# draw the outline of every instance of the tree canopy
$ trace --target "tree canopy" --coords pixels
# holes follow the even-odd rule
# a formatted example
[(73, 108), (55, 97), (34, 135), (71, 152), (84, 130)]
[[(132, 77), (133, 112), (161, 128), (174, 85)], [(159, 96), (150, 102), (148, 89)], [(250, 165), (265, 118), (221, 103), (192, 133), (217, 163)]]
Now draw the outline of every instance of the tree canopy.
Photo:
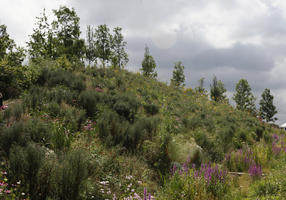
[(155, 61), (153, 57), (153, 56), (150, 55), (149, 47), (147, 45), (145, 48), (144, 58), (142, 62), (142, 66), (141, 70), (144, 76), (154, 78), (158, 77), (157, 76), (157, 72), (155, 71), (156, 65)]
[(236, 103), (236, 108), (240, 110), (251, 111), (249, 112), (255, 113), (256, 109), (255, 104), (255, 98), (251, 91), (251, 88), (246, 79), (240, 79), (238, 83), (236, 85), (236, 89), (235, 87), (236, 92), (233, 98)]
[(268, 89), (266, 88), (262, 94), (261, 97), (260, 103), (260, 108), (259, 110), (261, 118), (266, 120), (268, 122), (273, 122), (277, 120), (277, 118), (274, 118), (274, 116), (277, 112), (276, 108), (273, 103), (273, 99), (274, 99), (273, 95), (270, 94), (270, 89)]

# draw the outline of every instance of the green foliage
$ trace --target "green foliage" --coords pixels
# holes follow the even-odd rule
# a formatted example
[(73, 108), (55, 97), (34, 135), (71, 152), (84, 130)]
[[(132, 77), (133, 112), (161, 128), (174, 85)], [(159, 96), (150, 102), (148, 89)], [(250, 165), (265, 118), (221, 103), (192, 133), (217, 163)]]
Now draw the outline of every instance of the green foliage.
[(84, 53), (84, 40), (79, 38), (80, 35), (79, 18), (74, 10), (64, 6), (62, 6), (57, 10), (53, 10), (56, 19), (50, 23), (49, 22), (44, 9), (42, 16), (37, 18), (39, 20), (36, 24), (37, 27), (35, 28), (30, 40), (27, 44), (28, 44), (28, 50), (30, 55), (33, 60), (38, 60), (36, 59), (43, 58), (56, 59), (62, 56), (66, 56), (68, 60), (72, 63), (76, 63), (83, 57)]
[(104, 25), (99, 25), (95, 31), (95, 36), (96, 42), (95, 40), (96, 53), (96, 57), (100, 59), (101, 59), (104, 68), (107, 60), (108, 61), (111, 55), (112, 49), (112, 36), (110, 33), (110, 31), (106, 24), (102, 24)]
[(204, 77), (200, 79), (199, 79), (198, 83), (199, 81), (199, 86), (195, 88), (195, 91), (198, 93), (205, 95), (207, 94), (207, 91), (204, 87), (204, 80), (205, 78)]
[(144, 58), (142, 62), (142, 66), (141, 70), (144, 76), (154, 78), (158, 77), (157, 76), (157, 72), (155, 71), (156, 65), (154, 58), (150, 55), (149, 49), (147, 45), (145, 48)]
[(173, 72), (173, 76), (171, 80), (171, 85), (174, 85), (176, 87), (182, 87), (186, 84), (184, 84), (185, 80), (184, 70), (184, 66), (183, 66), (181, 61), (180, 61), (176, 63), (175, 64)]
[(223, 94), (227, 91), (226, 90), (223, 83), (221, 82), (223, 81), (217, 80), (216, 76), (214, 76), (212, 85), (210, 85), (210, 88), (211, 92), (210, 90), (211, 99), (217, 102), (221, 102), (225, 100), (226, 98), (227, 97)]
[(96, 62), (97, 55), (96, 54), (95, 37), (95, 33), (93, 29), (90, 25), (87, 26), (86, 41), (86, 58), (88, 61), (89, 65), (91, 65), (91, 63)]
[(82, 108), (84, 108), (88, 117), (95, 117), (95, 115), (98, 110), (97, 105), (102, 101), (102, 97), (101, 93), (99, 93), (95, 91), (90, 91), (86, 90), (81, 93), (79, 97), (79, 104), (80, 104)]
[(37, 188), (37, 175), (43, 161), (44, 152), (43, 152), (42, 148), (32, 144), (30, 144), (26, 146), (28, 147), (21, 147), (16, 145), (11, 147), (11, 151), (9, 157), (9, 162), (11, 173), (14, 177), (13, 176), (13, 180), (22, 180), (28, 187), (29, 194), (33, 197), (37, 195), (36, 186)]
[(157, 115), (155, 114), (159, 113), (159, 106), (154, 104), (146, 104), (145, 103), (144, 108), (147, 114), (153, 115)]
[(259, 112), (260, 110), (260, 116), (268, 122), (274, 121), (278, 119), (273, 117), (277, 112), (276, 108), (273, 104), (273, 99), (274, 99), (273, 95), (270, 94), (270, 89), (265, 89), (261, 96), (263, 98), (260, 101), (260, 107)]
[(113, 29), (114, 34), (112, 38), (112, 48), (111, 57), (111, 61), (114, 67), (123, 68), (128, 63), (129, 59), (128, 60), (128, 55), (125, 50), (125, 48), (127, 43), (128, 42), (124, 41), (124, 38), (121, 32), (122, 30), (122, 28), (121, 27), (117, 27)]
[(111, 108), (115, 111), (121, 116), (122, 116), (126, 119), (131, 122), (133, 122), (135, 118), (135, 114), (136, 114), (140, 104), (134, 95), (130, 93), (127, 93), (123, 94), (118, 94), (114, 95), (112, 99), (112, 103)]
[(235, 93), (233, 98), (236, 103), (236, 105), (237, 109), (245, 111), (250, 111), (248, 112), (254, 113), (256, 112), (255, 103), (255, 98), (252, 93), (249, 85), (247, 80), (245, 79), (241, 79), (236, 85), (236, 93)]
[(75, 199), (75, 200), (79, 199), (80, 192), (83, 182), (87, 178), (88, 174), (88, 158), (83, 151), (76, 150), (69, 153), (64, 160), (61, 167), (57, 170), (57, 178), (58, 176), (57, 185), (57, 193), (60, 199), (68, 200), (69, 199)]

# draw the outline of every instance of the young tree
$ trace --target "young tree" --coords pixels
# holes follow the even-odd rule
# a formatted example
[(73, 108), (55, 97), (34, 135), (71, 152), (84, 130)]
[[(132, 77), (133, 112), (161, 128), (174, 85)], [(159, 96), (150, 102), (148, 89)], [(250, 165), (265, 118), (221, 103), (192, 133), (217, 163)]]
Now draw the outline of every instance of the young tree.
[(128, 55), (125, 50), (125, 47), (127, 43), (128, 42), (124, 41), (124, 38), (121, 32), (122, 30), (122, 28), (121, 27), (117, 27), (113, 29), (114, 34), (112, 38), (112, 48), (111, 57), (111, 61), (114, 67), (117, 67), (122, 68), (128, 63), (129, 59), (128, 60)]
[(96, 61), (96, 55), (95, 38), (95, 34), (92, 27), (89, 25), (87, 26), (87, 30), (86, 47), (86, 59), (88, 60), (89, 66), (92, 62)]
[(23, 48), (17, 47), (14, 41), (15, 40), (12, 40), (7, 32), (7, 28), (6, 25), (0, 25), (0, 61), (4, 61), (6, 62), (8, 66), (12, 67), (21, 65), (23, 61), (25, 56)]
[(276, 108), (273, 103), (273, 99), (274, 99), (273, 95), (270, 94), (270, 89), (265, 89), (261, 96), (263, 98), (260, 101), (260, 107), (259, 112), (260, 110), (260, 116), (268, 122), (273, 122), (277, 120), (277, 118), (274, 118), (274, 116), (277, 112)]
[(74, 10), (63, 6), (57, 10), (53, 10), (56, 19), (50, 24), (44, 10), (41, 17), (37, 17), (38, 21), (32, 35), (30, 36), (31, 40), (27, 43), (28, 47), (29, 54), (33, 60), (40, 58), (45, 58), (56, 59), (63, 56), (69, 58), (67, 59), (71, 62), (77, 61), (83, 58), (84, 52), (84, 40), (80, 39), (80, 33), (79, 18)]
[(236, 103), (236, 105), (237, 109), (242, 110), (246, 110), (251, 112), (254, 113), (256, 112), (255, 103), (255, 98), (251, 91), (251, 89), (246, 79), (241, 79), (236, 85), (236, 93), (235, 93), (233, 98)]
[(200, 85), (196, 87), (195, 90), (198, 94), (199, 93), (206, 95), (207, 93), (207, 91), (204, 87), (204, 82), (205, 78), (203, 76), (202, 78), (198, 80), (199, 84)]
[(181, 61), (180, 61), (176, 63), (175, 64), (173, 72), (173, 76), (171, 80), (171, 85), (174, 85), (176, 87), (181, 87), (185, 86), (184, 81), (185, 83), (184, 67), (185, 66), (183, 66)]
[(142, 71), (144, 76), (154, 78), (158, 77), (157, 76), (157, 72), (155, 72), (156, 64), (154, 59), (150, 54), (148, 46), (146, 46), (145, 49), (144, 58), (142, 62), (142, 66), (141, 71)]
[(110, 31), (106, 24), (102, 25), (99, 25), (95, 32), (96, 44), (95, 42), (96, 50), (96, 56), (101, 59), (104, 68), (106, 63), (110, 58), (112, 50), (112, 36), (110, 33)]
[(36, 17), (37, 21), (35, 25), (37, 27), (33, 29), (33, 33), (34, 34), (30, 35), (30, 40), (31, 41), (27, 42), (29, 55), (30, 56), (32, 60), (34, 60), (41, 57), (41, 58), (48, 59), (46, 58), (55, 59), (56, 57), (56, 53), (55, 36), (47, 17), (44, 8), (43, 12), (40, 17)]
[(53, 10), (54, 15), (56, 16), (56, 21), (55, 19), (52, 23), (53, 30), (56, 36), (57, 52), (59, 58), (61, 56), (65, 54), (70, 61), (78, 60), (82, 58), (83, 58), (84, 52), (84, 46), (85, 48), (84, 40), (79, 38), (81, 33), (79, 23), (80, 18), (77, 15), (74, 9), (73, 8), (71, 9), (67, 7), (63, 6), (62, 6), (57, 10)]
[(226, 90), (222, 81), (221, 80), (217, 80), (217, 78), (215, 75), (213, 78), (212, 85), (210, 85), (210, 93), (211, 99), (217, 102), (221, 102), (225, 100), (226, 98), (227, 97), (223, 94), (227, 91)]

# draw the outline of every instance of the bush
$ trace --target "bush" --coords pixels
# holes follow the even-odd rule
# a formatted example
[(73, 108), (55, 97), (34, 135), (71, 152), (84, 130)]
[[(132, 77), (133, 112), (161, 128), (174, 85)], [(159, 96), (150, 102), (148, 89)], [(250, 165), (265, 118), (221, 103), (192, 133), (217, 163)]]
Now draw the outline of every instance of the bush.
[(64, 161), (63, 160), (62, 166), (59, 170), (58, 168), (57, 177), (58, 178), (57, 185), (57, 193), (59, 197), (59, 199), (72, 199), (76, 200), (79, 199), (80, 190), (84, 180), (86, 180), (86, 179), (88, 175), (88, 160), (86, 155), (81, 151), (77, 150), (78, 151), (73, 151), (69, 153)]
[(51, 136), (51, 126), (48, 124), (38, 119), (33, 119), (26, 122), (25, 127), (26, 132), (29, 134), (31, 141), (35, 142), (36, 143), (40, 143), (44, 145), (46, 145), (50, 142)]
[(124, 93), (126, 94), (118, 94), (114, 95), (112, 99), (112, 103), (111, 108), (115, 111), (121, 116), (122, 116), (127, 120), (131, 122), (133, 122), (135, 118), (135, 114), (136, 114), (140, 104), (134, 95), (129, 93)]
[(102, 99), (102, 95), (99, 93), (95, 91), (85, 91), (81, 93), (79, 97), (79, 102), (81, 107), (84, 108), (88, 117), (94, 117), (97, 111), (98, 111), (97, 106), (101, 101)]
[(66, 148), (68, 149), (70, 146), (71, 142), (71, 138), (68, 134), (68, 133), (67, 129), (60, 124), (57, 123), (53, 125), (53, 127), (51, 139), (52, 148), (57, 151), (60, 150), (62, 150)]
[(19, 121), (24, 113), (24, 108), (22, 103), (13, 103), (15, 104), (10, 104), (8, 108), (7, 110), (6, 108), (4, 115), (4, 119), (8, 120), (10, 122), (14, 120), (15, 121)]
[(144, 108), (147, 114), (154, 115), (158, 113), (159, 111), (159, 107), (157, 105), (153, 104), (148, 104), (144, 105)]
[(54, 87), (58, 85), (63, 85), (79, 92), (83, 91), (86, 87), (85, 82), (85, 78), (82, 76), (78, 76), (73, 73), (68, 71), (60, 70), (53, 71), (47, 68), (44, 68), (42, 71), (38, 80), (38, 83), (41, 85), (46, 85), (50, 87)]
[(27, 147), (22, 147), (15, 145), (11, 148), (11, 152), (9, 156), (9, 164), (11, 172), (11, 175), (14, 175), (13, 180), (21, 180), (25, 184), (28, 186), (28, 190), (30, 195), (33, 200), (36, 195), (37, 195), (37, 189), (36, 191), (37, 183), (37, 175), (42, 163), (44, 157), (44, 153), (42, 149), (42, 148), (32, 144), (27, 145)]
[(21, 146), (26, 146), (27, 144), (30, 140), (29, 134), (25, 131), (25, 127), (23, 122), (18, 122), (13, 125), (13, 126), (8, 128), (4, 128), (3, 131), (0, 136), (0, 145), (1, 149), (6, 155), (8, 157), (10, 152), (10, 148), (11, 148), (13, 144), (17, 144)]

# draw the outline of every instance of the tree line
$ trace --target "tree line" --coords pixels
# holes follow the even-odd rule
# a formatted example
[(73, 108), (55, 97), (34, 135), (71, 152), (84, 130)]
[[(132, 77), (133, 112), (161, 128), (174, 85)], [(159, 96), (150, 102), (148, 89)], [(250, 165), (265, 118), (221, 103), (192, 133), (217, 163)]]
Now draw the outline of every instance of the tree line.
[[(44, 60), (52, 60), (57, 62), (58, 66), (66, 70), (73, 70), (85, 66), (87, 62), (89, 66), (97, 66), (99, 61), (104, 68), (109, 65), (115, 68), (122, 69), (125, 67), (129, 60), (126, 50), (127, 43), (124, 39), (121, 27), (116, 27), (111, 31), (109, 27), (105, 24), (94, 27), (88, 25), (85, 39), (80, 38), (81, 33), (79, 23), (80, 19), (73, 8), (62, 6), (58, 9), (53, 11), (54, 18), (53, 22), (47, 17), (45, 9), (38, 18), (29, 41), (27, 43), (27, 49), (17, 46), (14, 41), (7, 32), (7, 27), (4, 25), (0, 25), (0, 90), (8, 97), (16, 97), (21, 91), (21, 89), (25, 89), (29, 87), (35, 79), (36, 73), (32, 66)], [(277, 113), (276, 108), (273, 104), (273, 97), (270, 93), (270, 89), (265, 89), (261, 96), (259, 112), (255, 106), (255, 98), (246, 79), (242, 79), (236, 84), (235, 93), (232, 99), (235, 101), (237, 109), (251, 112), (255, 115), (259, 114), (260, 117), (268, 122), (275, 121), (274, 115)], [(156, 63), (147, 45), (146, 45), (141, 70), (143, 75), (150, 78), (157, 78)], [(225, 94), (226, 90), (222, 81), (217, 79), (214, 75), (210, 89), (210, 98), (216, 102), (226, 102), (227, 99)], [(170, 85), (182, 89), (185, 85), (184, 67), (181, 61), (175, 63)], [(204, 84), (204, 79), (199, 79), (199, 85), (194, 91), (204, 94), (207, 93), (203, 86)], [(27, 53), (31, 64), (28, 66), (22, 66), (22, 63)]]

